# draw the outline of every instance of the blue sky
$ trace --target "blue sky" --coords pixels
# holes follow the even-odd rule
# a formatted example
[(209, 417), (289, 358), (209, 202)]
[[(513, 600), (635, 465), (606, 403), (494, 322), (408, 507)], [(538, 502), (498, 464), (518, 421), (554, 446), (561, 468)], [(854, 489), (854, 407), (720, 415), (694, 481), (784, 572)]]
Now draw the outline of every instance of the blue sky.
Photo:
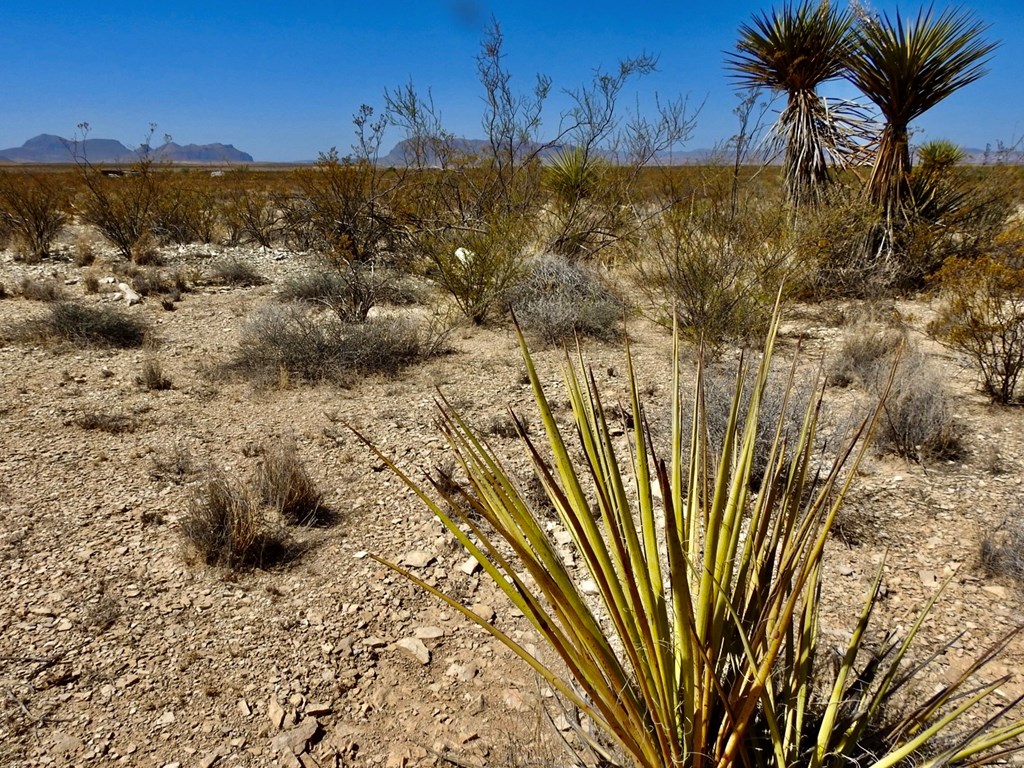
[[(562, 101), (558, 92), (587, 82), (595, 68), (612, 69), (620, 58), (645, 52), (659, 56), (659, 72), (638, 82), (623, 104), (650, 104), (654, 92), (704, 105), (687, 148), (710, 147), (733, 134), (736, 97), (723, 66), (723, 53), (735, 43), (737, 26), (772, 3), (729, 0), (624, 3), (449, 0), (281, 3), (245, 2), (15, 2), (6, 2), (0, 25), (0, 147), (17, 146), (38, 133), (74, 134), (77, 123), (89, 121), (94, 138), (117, 138), (134, 147), (145, 138), (149, 123), (157, 123), (157, 139), (167, 133), (180, 143), (229, 142), (262, 161), (308, 160), (335, 145), (344, 153), (352, 142), (351, 116), (363, 102), (379, 108), (384, 90), (412, 81), (423, 91), (429, 89), (449, 131), (480, 138), (482, 105), (474, 61), (482, 31), (492, 15), (501, 23), (512, 82), (527, 90), (539, 71), (552, 77), (554, 93), (546, 111), (546, 125), (555, 126)], [(922, 138), (947, 138), (971, 147), (1019, 138), (1024, 131), (1024, 16), (1015, 0), (977, 0), (967, 6), (991, 27), (988, 37), (1003, 41), (990, 63), (990, 74), (934, 109), (917, 123)], [(892, 11), (896, 3), (871, 2), (871, 8)], [(903, 13), (916, 14), (919, 4), (900, 3)]]

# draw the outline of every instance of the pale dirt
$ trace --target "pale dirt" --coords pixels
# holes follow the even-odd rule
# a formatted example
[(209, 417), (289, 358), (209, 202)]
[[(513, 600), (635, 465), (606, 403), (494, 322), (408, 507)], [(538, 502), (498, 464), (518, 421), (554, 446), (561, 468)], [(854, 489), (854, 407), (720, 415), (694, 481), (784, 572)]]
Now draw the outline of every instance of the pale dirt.
[[(558, 716), (554, 702), (521, 662), (462, 617), (364, 555), (370, 553), (397, 560), (418, 550), (431, 560), (415, 572), (469, 603), (490, 606), (501, 629), (528, 644), (533, 635), (485, 579), (458, 570), (466, 558), (429, 512), (345, 427), (354, 426), (416, 477), (445, 460), (435, 420), (438, 387), (475, 423), (485, 425), (510, 405), (537, 425), (514, 337), (508, 329), (462, 328), (452, 336), (456, 353), (413, 367), (394, 379), (369, 378), (348, 389), (303, 385), (263, 391), (209, 373), (231, 355), (246, 315), (274, 297), (274, 283), (253, 289), (199, 288), (167, 313), (153, 297), (131, 310), (156, 327), (160, 345), (153, 351), (3, 346), (0, 356), (0, 766), (130, 765), (135, 766), (432, 765), (443, 752), (468, 765), (527, 763), (554, 754), (536, 738), (551, 731), (541, 707)], [(825, 641), (839, 651), (884, 556), (886, 561), (878, 628), (905, 629), (940, 582), (953, 578), (925, 629), (924, 650), (964, 633), (938, 660), (923, 688), (954, 675), (1003, 632), (1022, 623), (1021, 597), (1011, 581), (985, 575), (978, 561), (979, 541), (1008, 517), (1021, 514), (1023, 409), (992, 409), (977, 392), (972, 372), (921, 332), (931, 308), (920, 302), (899, 305), (917, 339), (939, 364), (968, 430), (969, 455), (964, 461), (923, 467), (895, 458), (869, 458), (842, 518), (848, 539), (832, 538), (826, 562)], [(182, 449), (201, 467), (215, 466), (246, 480), (258, 462), (254, 446), (290, 435), (338, 520), (333, 526), (293, 531), (305, 550), (293, 564), (234, 574), (202, 565), (184, 545), (176, 526), (200, 475), (178, 482), (153, 470)], [(664, 330), (637, 318), (628, 327), (639, 379), (654, 386), (644, 396), (653, 414), (664, 414), (672, 339)], [(792, 355), (797, 333), (804, 335), (807, 372), (835, 349), (845, 330), (831, 321), (835, 309), (801, 308), (787, 322), (782, 357)], [(25, 266), (0, 254), (0, 279), (11, 292), (21, 274), (57, 274), (71, 295), (89, 303), (113, 301), (109, 295), (84, 296), (80, 268), (65, 260)], [(587, 343), (585, 352), (609, 401), (625, 396), (622, 345)], [(1008, 673), (1007, 698), (1024, 693), (1024, 647), (1016, 640), (984, 677)], [(301, 757), (280, 756), (275, 738), (309, 715), (320, 727)], [(91, 412), (131, 416), (139, 428), (117, 435), (82, 429), (74, 419)], [(306, 264), (299, 256), (245, 252), (274, 281)], [(159, 360), (175, 388), (151, 393), (135, 382), (148, 355)], [(0, 301), (0, 325), (45, 312), (45, 305), (15, 297)], [(537, 353), (542, 375), (564, 415), (557, 350)], [(525, 477), (527, 460), (513, 438), (490, 438)], [(394, 643), (418, 632), (431, 658), (426, 666)], [(829, 390), (837, 414), (858, 398), (852, 391)], [(169, 258), (201, 269), (206, 260), (193, 250)]]

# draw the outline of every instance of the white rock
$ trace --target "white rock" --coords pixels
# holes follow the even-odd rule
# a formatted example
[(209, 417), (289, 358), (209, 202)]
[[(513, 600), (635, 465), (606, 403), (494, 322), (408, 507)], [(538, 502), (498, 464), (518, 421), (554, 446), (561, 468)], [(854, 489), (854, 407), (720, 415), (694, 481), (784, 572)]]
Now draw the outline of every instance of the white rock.
[(430, 664), (430, 652), (419, 638), (403, 638), (397, 641), (394, 646), (409, 653), (419, 662), (424, 665)]

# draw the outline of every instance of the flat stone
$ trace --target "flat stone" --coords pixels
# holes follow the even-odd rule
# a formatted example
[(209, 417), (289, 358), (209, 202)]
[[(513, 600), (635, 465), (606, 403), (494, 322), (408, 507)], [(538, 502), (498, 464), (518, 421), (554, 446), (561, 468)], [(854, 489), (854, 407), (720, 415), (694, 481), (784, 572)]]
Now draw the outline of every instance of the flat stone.
[(495, 612), (492, 607), (484, 603), (476, 603), (471, 606), (471, 611), (484, 620), (484, 621), (489, 622), (493, 621), (495, 617)]
[(434, 639), (438, 639), (444, 635), (444, 630), (435, 626), (422, 626), (414, 629), (414, 636), (419, 639), (423, 640)]
[(407, 566), (413, 568), (424, 568), (435, 560), (435, 556), (427, 552), (420, 550), (413, 550), (402, 556), (402, 563)]
[(322, 702), (310, 702), (305, 708), (305, 714), (309, 716), (320, 717), (332, 713), (332, 708), (331, 704)]
[(403, 638), (395, 642), (395, 647), (404, 650), (410, 654), (423, 665), (429, 664), (430, 660), (430, 653), (420, 638)]
[(275, 729), (280, 729), (283, 725), (285, 715), (285, 711), (275, 697), (271, 697), (268, 703), (267, 715), (272, 725)]
[(472, 575), (481, 568), (479, 561), (474, 556), (470, 556), (469, 558), (459, 565), (459, 570), (463, 573), (468, 576)]
[(315, 717), (304, 717), (296, 727), (280, 734), (272, 740), (272, 746), (277, 752), (294, 755), (298, 755), (305, 751), (310, 740), (315, 736), (319, 729), (319, 723)]

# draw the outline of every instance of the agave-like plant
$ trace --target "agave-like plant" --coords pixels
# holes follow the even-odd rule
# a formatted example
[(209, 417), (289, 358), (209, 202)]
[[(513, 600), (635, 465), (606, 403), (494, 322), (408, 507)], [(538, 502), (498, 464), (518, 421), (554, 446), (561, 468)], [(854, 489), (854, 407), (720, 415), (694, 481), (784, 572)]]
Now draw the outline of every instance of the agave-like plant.
[(855, 54), (850, 58), (848, 79), (878, 107), (885, 121), (868, 187), (869, 198), (880, 207), (890, 222), (905, 212), (912, 195), (910, 176), (912, 161), (909, 140), (909, 126), (911, 122), (954, 93), (985, 75), (987, 58), (998, 44), (982, 39), (987, 27), (968, 11), (953, 7), (936, 15), (930, 7), (911, 20), (905, 20), (897, 10), (891, 19), (887, 14), (863, 16), (854, 28)]
[(843, 75), (852, 49), (851, 32), (853, 17), (849, 11), (841, 11), (826, 1), (818, 3), (802, 0), (799, 4), (785, 3), (781, 9), (755, 15), (751, 23), (740, 26), (736, 53), (729, 54), (727, 61), (739, 86), (746, 88), (766, 88), (786, 95), (787, 103), (772, 132), (774, 143), (784, 151), (784, 179), (788, 198), (795, 206), (816, 201), (831, 178), (830, 167), (857, 148), (854, 126), (864, 124), (847, 103), (838, 109), (817, 93), (818, 85)]
[(742, 372), (739, 377), (724, 442), (718, 451), (705, 439), (702, 365), (698, 361), (692, 408), (687, 408), (676, 340), (671, 456), (657, 457), (627, 350), (633, 431), (622, 443), (583, 360), (563, 369), (573, 414), (571, 429), (584, 456), (580, 460), (554, 416), (525, 343), (521, 347), (545, 434), (541, 446), (516, 419), (521, 439), (587, 573), (570, 568), (510, 473), (481, 437), (442, 399), (441, 425), (469, 486), (456, 490), (434, 483), (437, 499), (383, 455), (388, 465), (409, 485), (531, 623), (557, 661), (536, 654), (450, 596), (395, 565), (380, 560), (458, 610), (511, 649), (606, 734), (629, 760), (642, 767), (817, 766), (871, 765), (886, 768), (913, 758), (928, 766), (982, 764), (1016, 748), (1005, 744), (1024, 732), (1024, 722), (1001, 723), (1009, 707), (994, 705), (981, 726), (953, 735), (955, 722), (988, 704), (1003, 681), (969, 683), (1002, 642), (954, 681), (920, 704), (893, 715), (886, 706), (923, 668), (908, 664), (910, 648), (928, 613), (927, 609), (899, 642), (891, 635), (873, 652), (864, 638), (879, 594), (881, 570), (852, 629), (852, 635), (823, 698), (815, 688), (834, 663), (818, 637), (822, 555), (832, 526), (878, 416), (867, 418), (830, 465), (819, 469), (815, 441), (821, 398), (810, 402), (800, 432), (788, 435), (782, 419), (775, 428), (768, 473), (756, 494), (749, 483), (762, 394), (767, 382), (778, 321), (776, 310), (745, 417), (741, 415)]

